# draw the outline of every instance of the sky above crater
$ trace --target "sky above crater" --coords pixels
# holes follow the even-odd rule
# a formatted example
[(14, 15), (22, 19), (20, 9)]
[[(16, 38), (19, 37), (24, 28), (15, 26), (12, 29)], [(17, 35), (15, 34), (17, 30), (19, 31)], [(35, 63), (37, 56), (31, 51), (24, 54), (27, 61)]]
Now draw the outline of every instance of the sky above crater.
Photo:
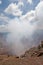
[[(16, 7), (20, 15), (22, 14), (23, 15), (32, 10), (34, 10), (37, 5), (39, 3), (40, 0), (0, 0), (0, 14), (3, 13), (5, 14), (8, 15), (8, 13), (7, 14), (5, 13), (5, 9), (7, 9), (9, 7), (9, 8), (12, 7), (12, 13), (13, 13), (13, 10), (15, 9), (16, 10)], [(10, 14), (13, 16), (14, 14), (12, 14), (10, 12), (9, 17), (10, 17)], [(15, 8), (14, 7), (15, 7)], [(14, 8), (14, 9), (13, 9)], [(10, 10), (10, 9), (9, 9)], [(7, 11), (8, 12), (8, 11)], [(16, 16), (16, 15), (15, 15)]]

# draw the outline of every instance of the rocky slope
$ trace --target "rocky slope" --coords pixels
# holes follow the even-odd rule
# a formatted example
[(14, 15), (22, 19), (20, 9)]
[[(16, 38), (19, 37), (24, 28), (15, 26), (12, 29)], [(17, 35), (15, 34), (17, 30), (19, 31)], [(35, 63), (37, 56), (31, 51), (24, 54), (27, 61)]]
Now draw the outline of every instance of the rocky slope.
[(14, 56), (7, 54), (8, 50), (6, 51), (2, 49), (0, 49), (0, 65), (43, 65), (43, 40), (40, 45), (37, 47), (32, 48), (29, 50), (25, 52), (25, 54), (20, 57)]

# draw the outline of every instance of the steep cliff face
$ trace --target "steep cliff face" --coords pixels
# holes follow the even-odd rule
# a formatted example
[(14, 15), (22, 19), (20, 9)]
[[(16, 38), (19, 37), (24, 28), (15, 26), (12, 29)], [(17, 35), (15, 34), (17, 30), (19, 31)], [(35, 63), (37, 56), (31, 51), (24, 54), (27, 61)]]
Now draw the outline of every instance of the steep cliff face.
[(30, 57), (38, 57), (43, 56), (43, 41), (41, 41), (41, 44), (36, 47), (34, 47), (25, 52), (25, 56)]
[[(42, 55), (43, 55), (43, 41), (41, 41), (40, 45), (39, 45), (36, 47), (31, 48), (24, 53), (24, 54), (19, 57), (23, 57), (21, 58), (25, 57), (36, 56), (36, 57)], [(2, 42), (0, 42), (0, 54), (4, 55), (2, 54), (7, 55), (12, 55), (12, 53), (10, 52), (12, 49), (8, 47), (10, 46), (5, 45), (4, 46)], [(3, 39), (2, 37), (1, 41)], [(4, 42), (4, 44), (5, 44), (5, 43)], [(18, 57), (18, 56), (17, 55), (17, 57)]]

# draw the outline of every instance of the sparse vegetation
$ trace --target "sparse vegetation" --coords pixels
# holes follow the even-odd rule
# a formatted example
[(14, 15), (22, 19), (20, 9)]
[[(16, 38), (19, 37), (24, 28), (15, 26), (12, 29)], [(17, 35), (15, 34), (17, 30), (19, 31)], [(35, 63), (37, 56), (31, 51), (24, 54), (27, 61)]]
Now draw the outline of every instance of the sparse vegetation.
[(38, 45), (38, 49), (39, 49), (43, 48), (43, 42), (42, 40), (40, 45)]
[(2, 42), (0, 42), (0, 48), (2, 48)]
[(41, 41), (41, 46), (43, 49), (43, 41)]
[(41, 49), (41, 47), (42, 46), (38, 45), (38, 49)]

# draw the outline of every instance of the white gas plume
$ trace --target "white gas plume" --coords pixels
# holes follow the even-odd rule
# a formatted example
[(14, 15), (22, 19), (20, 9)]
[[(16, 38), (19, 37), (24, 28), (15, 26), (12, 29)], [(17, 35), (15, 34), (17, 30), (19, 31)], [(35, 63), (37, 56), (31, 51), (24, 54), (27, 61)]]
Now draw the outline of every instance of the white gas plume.
[(8, 23), (8, 26), (7, 26), (9, 33), (6, 38), (7, 44), (10, 46), (8, 47), (12, 50), (10, 52), (14, 55), (18, 55), (19, 56), (25, 53), (25, 51), (34, 46), (38, 45), (38, 44), (42, 39), (43, 41), (43, 1), (41, 1), (35, 9), (35, 10), (30, 12), (23, 16), (22, 16), (19, 18), (10, 19)]

